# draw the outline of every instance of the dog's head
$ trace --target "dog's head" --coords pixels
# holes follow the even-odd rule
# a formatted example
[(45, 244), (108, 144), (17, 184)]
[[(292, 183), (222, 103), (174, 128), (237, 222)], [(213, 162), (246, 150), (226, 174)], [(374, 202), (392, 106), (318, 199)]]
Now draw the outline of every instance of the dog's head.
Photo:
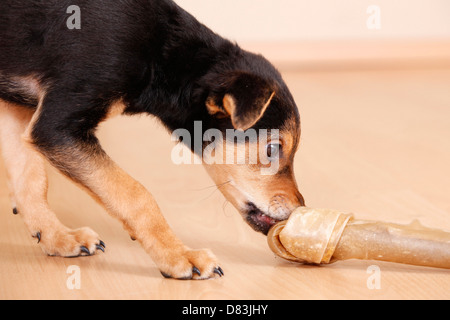
[(210, 80), (208, 93), (205, 104), (208, 115), (208, 130), (204, 131), (204, 142), (202, 148), (203, 161), (208, 172), (224, 195), (239, 211), (245, 220), (257, 231), (267, 234), (271, 226), (279, 221), (287, 219), (295, 208), (304, 205), (304, 200), (298, 189), (294, 175), (293, 162), (300, 140), (300, 119), (297, 107), (292, 96), (278, 72), (260, 56), (259, 70), (234, 71), (226, 72)]

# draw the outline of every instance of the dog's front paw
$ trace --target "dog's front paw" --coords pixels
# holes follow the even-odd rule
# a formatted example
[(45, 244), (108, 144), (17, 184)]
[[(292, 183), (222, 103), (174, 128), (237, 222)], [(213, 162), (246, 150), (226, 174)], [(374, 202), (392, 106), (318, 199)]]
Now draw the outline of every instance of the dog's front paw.
[(37, 239), (40, 246), (45, 253), (50, 256), (72, 257), (85, 256), (89, 256), (95, 254), (97, 250), (105, 251), (105, 243), (99, 239), (99, 235), (89, 228), (88, 227), (73, 230), (63, 227), (54, 229), (48, 228), (38, 231), (33, 234), (33, 237)]
[(206, 249), (200, 250), (193, 250), (187, 249), (182, 252), (166, 256), (164, 266), (161, 266), (161, 274), (166, 278), (172, 278), (182, 280), (204, 280), (224, 276), (224, 272), (218, 264), (217, 259), (211, 251)]

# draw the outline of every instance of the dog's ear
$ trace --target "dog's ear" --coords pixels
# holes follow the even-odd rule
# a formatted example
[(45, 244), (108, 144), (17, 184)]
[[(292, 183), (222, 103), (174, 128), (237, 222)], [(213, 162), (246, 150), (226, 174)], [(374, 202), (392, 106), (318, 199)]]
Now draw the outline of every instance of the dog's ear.
[(264, 114), (267, 108), (275, 95), (275, 91), (269, 83), (260, 77), (247, 73), (239, 72), (228, 75), (226, 79), (222, 82), (219, 89), (207, 99), (206, 105), (209, 113), (219, 118), (223, 118), (230, 117), (232, 124), (235, 129), (244, 131), (250, 128), (258, 122)]

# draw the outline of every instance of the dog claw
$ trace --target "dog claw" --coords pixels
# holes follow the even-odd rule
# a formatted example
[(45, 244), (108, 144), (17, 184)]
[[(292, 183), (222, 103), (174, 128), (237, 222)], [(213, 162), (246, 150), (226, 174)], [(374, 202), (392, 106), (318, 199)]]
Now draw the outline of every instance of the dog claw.
[(96, 249), (99, 250), (100, 250), (104, 253), (105, 252), (105, 248), (104, 247), (100, 245), (96, 245)]
[[(221, 267), (218, 267), (214, 269), (214, 273), (222, 277), (224, 276), (224, 273)], [(192, 274), (196, 274), (200, 277), (201, 277), (201, 273), (199, 269), (198, 268), (194, 266), (192, 270)], [(167, 279), (173, 279), (173, 277), (168, 274), (161, 271), (160, 271), (162, 276)], [(191, 277), (189, 278), (178, 278), (178, 280), (190, 280), (193, 278)]]
[(192, 270), (192, 272), (198, 275), (199, 276), (201, 276), (201, 274), (200, 270), (196, 267), (194, 266)]
[(103, 247), (105, 249), (106, 248), (106, 244), (101, 240), (99, 241), (99, 245)]
[(91, 255), (89, 249), (87, 247), (83, 246), (82, 247), (81, 245), (80, 250), (88, 255)]
[(214, 269), (214, 273), (220, 276), (220, 277), (224, 276), (224, 273), (222, 269), (220, 268), (222, 267), (219, 267)]
[(38, 243), (39, 244), (41, 240), (41, 233), (39, 232), (37, 232), (36, 235), (32, 236), (33, 238), (37, 238), (38, 240), (37, 244)]
[[(199, 276), (201, 276), (201, 274), (200, 270), (196, 267), (194, 266), (192, 270), (193, 275), (194, 273), (198, 275)], [(174, 278), (170, 275), (161, 271), (162, 272), (160, 272), (163, 277), (167, 279), (172, 279)], [(188, 277), (184, 278), (176, 278), (179, 280), (190, 280), (193, 278), (191, 277)]]

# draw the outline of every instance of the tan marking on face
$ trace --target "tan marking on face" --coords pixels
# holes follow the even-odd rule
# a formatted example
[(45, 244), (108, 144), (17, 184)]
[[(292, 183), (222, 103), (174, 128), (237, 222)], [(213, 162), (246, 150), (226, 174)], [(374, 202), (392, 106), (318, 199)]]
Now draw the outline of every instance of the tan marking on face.
[(235, 113), (236, 107), (236, 103), (234, 99), (231, 95), (227, 94), (226, 94), (223, 99), (223, 104), (224, 108), (229, 115), (233, 115)]
[[(215, 156), (219, 159), (223, 159), (223, 162), (219, 163), (210, 161), (204, 164), (206, 169), (224, 195), (238, 210), (242, 211), (246, 209), (246, 204), (250, 201), (265, 213), (276, 219), (284, 219), (297, 207), (301, 204), (300, 200), (301, 198), (293, 172), (292, 166), (294, 155), (297, 149), (296, 139), (291, 132), (282, 131), (277, 139), (271, 140), (270, 138), (262, 143), (256, 142), (243, 144), (227, 143), (223, 146), (216, 149)], [(279, 171), (283, 171), (283, 174), (263, 175), (261, 169), (270, 166), (262, 164), (260, 157), (255, 165), (249, 163), (249, 153), (256, 154), (260, 156), (265, 154), (268, 143), (281, 143), (283, 147), (282, 154), (284, 155), (279, 160)], [(245, 154), (245, 161), (240, 164), (236, 162), (227, 164), (225, 152), (227, 148), (234, 148), (235, 152), (242, 155)], [(235, 161), (238, 160), (235, 156)]]
[(288, 154), (293, 158), (299, 147), (300, 143), (301, 129), (300, 125), (299, 120), (294, 117), (289, 117), (288, 119), (281, 130), (281, 134), (285, 137), (286, 147), (288, 151)]
[(104, 120), (106, 120), (123, 114), (127, 106), (125, 104), (122, 99), (121, 99), (112, 103)]
[(220, 107), (215, 103), (213, 99), (209, 98), (206, 103), (206, 106), (209, 114), (214, 116), (218, 118), (225, 118), (229, 116), (224, 109)]
[(246, 209), (246, 204), (250, 201), (265, 213), (274, 218), (279, 219), (285, 219), (290, 212), (300, 205), (299, 198), (299, 193), (295, 179), (293, 175), (287, 176), (263, 176), (244, 165), (205, 165), (207, 171), (219, 187), (219, 189), (230, 202), (241, 212)]

